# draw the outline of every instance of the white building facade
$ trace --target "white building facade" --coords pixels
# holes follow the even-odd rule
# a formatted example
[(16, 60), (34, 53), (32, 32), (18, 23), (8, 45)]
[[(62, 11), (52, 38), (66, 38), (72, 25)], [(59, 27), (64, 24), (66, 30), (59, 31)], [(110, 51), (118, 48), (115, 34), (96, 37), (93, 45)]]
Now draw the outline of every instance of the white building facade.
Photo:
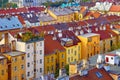
[(16, 50), (21, 51), (26, 53), (26, 80), (32, 79), (39, 80), (42, 75), (43, 75), (44, 71), (44, 40), (43, 39), (39, 39), (41, 40), (27, 42), (23, 42), (17, 41), (16, 46)]

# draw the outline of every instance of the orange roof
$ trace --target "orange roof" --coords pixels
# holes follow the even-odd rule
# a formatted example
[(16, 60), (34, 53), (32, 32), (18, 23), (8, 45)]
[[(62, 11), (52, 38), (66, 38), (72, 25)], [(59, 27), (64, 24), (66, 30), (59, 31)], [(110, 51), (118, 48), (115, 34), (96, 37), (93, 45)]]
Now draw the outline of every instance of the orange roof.
[[(104, 70), (106, 69), (100, 68), (102, 69), (94, 68), (90, 70), (89, 70), (87, 75), (85, 76), (80, 76), (79, 74), (71, 76), (70, 79), (71, 80), (113, 80), (113, 79), (109, 74), (109, 73)], [(96, 72), (98, 72), (103, 76), (99, 78), (98, 78), (96, 74)]]
[(120, 25), (115, 25), (114, 28), (116, 29), (120, 29)]
[(80, 13), (84, 13), (86, 11), (86, 7), (81, 7)]
[(120, 5), (112, 5), (110, 9), (111, 12), (120, 12)]
[(45, 38), (44, 42), (45, 44), (45, 55), (51, 54), (55, 53), (56, 50), (60, 51), (64, 51), (65, 50), (63, 46), (56, 40), (53, 40), (53, 36), (51, 35), (47, 35), (43, 38)]
[(93, 17), (98, 18), (102, 15), (98, 12), (94, 12), (92, 15)]

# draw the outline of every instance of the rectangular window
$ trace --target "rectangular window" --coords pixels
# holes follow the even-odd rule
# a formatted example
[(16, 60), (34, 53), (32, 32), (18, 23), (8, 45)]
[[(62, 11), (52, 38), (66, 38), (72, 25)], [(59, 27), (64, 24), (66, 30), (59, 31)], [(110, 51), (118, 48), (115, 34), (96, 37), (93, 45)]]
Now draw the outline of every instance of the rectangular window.
[(64, 62), (62, 62), (62, 68), (64, 66)]
[(47, 63), (49, 63), (49, 58), (47, 58)]
[(30, 49), (30, 45), (29, 46), (28, 44), (27, 49)]
[(14, 69), (14, 71), (17, 71), (17, 66), (15, 66)]
[(15, 63), (17, 60), (17, 58), (15, 58), (14, 61)]
[(64, 58), (64, 54), (62, 54), (62, 58)]
[(24, 79), (24, 74), (21, 75), (22, 80)]
[(68, 62), (70, 62), (70, 58), (68, 58)]
[(42, 50), (40, 50), (40, 56), (42, 54)]
[(47, 68), (47, 72), (49, 72), (49, 65)]
[(15, 76), (15, 80), (18, 80), (17, 76)]
[(40, 46), (42, 46), (42, 42), (40, 42)]
[(68, 48), (68, 54), (70, 54), (70, 50)]
[(30, 57), (30, 53), (28, 53), (27, 55), (28, 59)]
[(53, 62), (53, 57), (51, 57), (51, 62)]
[(4, 70), (1, 70), (1, 75), (4, 75)]
[(21, 65), (21, 69), (24, 69), (24, 65)]
[(42, 68), (40, 68), (40, 73), (42, 73)]
[(1, 59), (0, 64), (4, 65), (4, 60), (2, 60)]
[(27, 74), (28, 78), (30, 76), (30, 72), (28, 72)]
[(24, 60), (24, 56), (22, 56), (22, 60)]
[(76, 53), (77, 53), (75, 50), (74, 54), (76, 57)]
[(52, 72), (54, 68), (54, 67), (52, 64), (51, 69)]
[(30, 63), (28, 61), (27, 66), (28, 67), (30, 67)]
[(40, 59), (40, 64), (42, 64), (42, 59)]

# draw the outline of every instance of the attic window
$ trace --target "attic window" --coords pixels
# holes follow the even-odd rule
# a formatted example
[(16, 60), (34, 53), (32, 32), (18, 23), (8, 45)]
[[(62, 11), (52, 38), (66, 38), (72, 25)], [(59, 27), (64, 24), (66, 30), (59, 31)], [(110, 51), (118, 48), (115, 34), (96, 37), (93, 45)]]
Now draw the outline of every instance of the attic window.
[(3, 28), (2, 25), (0, 28)]
[(102, 74), (100, 72), (96, 72), (96, 75), (98, 78), (102, 78)]
[(19, 26), (19, 24), (16, 25)]
[(7, 28), (7, 26), (4, 27)]
[(8, 20), (11, 20), (9, 17)]
[(14, 23), (13, 26), (14, 27), (15, 27)]

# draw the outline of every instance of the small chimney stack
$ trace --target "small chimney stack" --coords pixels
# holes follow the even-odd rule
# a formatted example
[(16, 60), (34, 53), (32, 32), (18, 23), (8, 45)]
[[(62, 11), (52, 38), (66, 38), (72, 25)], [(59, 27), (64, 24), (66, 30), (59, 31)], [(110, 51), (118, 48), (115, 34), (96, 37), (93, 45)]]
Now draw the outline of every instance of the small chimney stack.
[(8, 33), (3, 34), (5, 35), (5, 44), (8, 44), (9, 43), (8, 38)]

